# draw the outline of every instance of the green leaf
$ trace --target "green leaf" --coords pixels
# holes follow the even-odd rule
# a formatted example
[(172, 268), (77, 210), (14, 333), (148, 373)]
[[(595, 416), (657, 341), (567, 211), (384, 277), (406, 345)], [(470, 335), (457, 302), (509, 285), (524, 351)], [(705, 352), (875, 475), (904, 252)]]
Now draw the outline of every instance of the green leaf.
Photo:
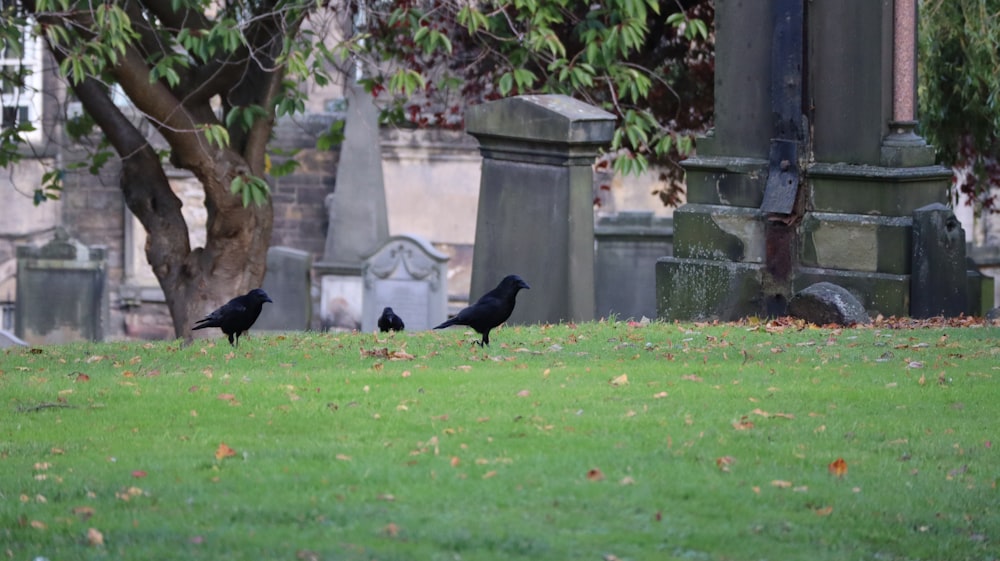
[(344, 138), (344, 132), (345, 120), (338, 120), (333, 122), (328, 130), (317, 138), (317, 149), (323, 151), (327, 151), (342, 143)]
[(502, 74), (498, 82), (498, 89), (501, 96), (508, 96), (513, 88), (513, 74), (510, 72)]
[(669, 135), (665, 135), (658, 140), (655, 145), (654, 150), (657, 155), (665, 155), (669, 153), (673, 145), (673, 138)]
[(525, 68), (516, 68), (513, 72), (513, 78), (518, 87), (522, 91), (529, 90), (536, 80), (535, 74), (531, 71)]
[(398, 71), (390, 78), (389, 87), (389, 91), (394, 94), (402, 94), (410, 98), (416, 91), (425, 89), (426, 83), (423, 75), (416, 71), (411, 69), (403, 69)]

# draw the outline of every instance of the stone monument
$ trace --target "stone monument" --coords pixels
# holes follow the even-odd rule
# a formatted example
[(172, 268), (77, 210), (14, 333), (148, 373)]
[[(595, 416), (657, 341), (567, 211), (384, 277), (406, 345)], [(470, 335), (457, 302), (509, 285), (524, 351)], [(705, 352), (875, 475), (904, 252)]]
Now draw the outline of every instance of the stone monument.
[(616, 120), (614, 115), (564, 95), (524, 95), (491, 102), (469, 108), (465, 130), (479, 141), (483, 158), (470, 295), (473, 301), (494, 287), (508, 274), (519, 274), (533, 289), (521, 293), (510, 323), (581, 321), (594, 319), (594, 270), (593, 164), (599, 150), (611, 142)]
[(53, 240), (41, 247), (21, 246), (17, 248), (18, 275), (15, 323), (15, 336), (33, 345), (103, 340), (109, 320), (109, 308), (106, 284), (107, 267), (105, 247), (89, 248), (71, 238), (65, 230), (58, 228)]
[(253, 328), (257, 330), (283, 331), (296, 330), (309, 330), (312, 318), (311, 272), (312, 268), (312, 257), (309, 252), (281, 246), (271, 246), (267, 253), (267, 268), (262, 287), (276, 304), (269, 306), (265, 306)]
[(601, 217), (595, 227), (596, 256), (595, 273), (595, 296), (597, 317), (608, 317), (613, 314), (620, 320), (629, 319), (639, 320), (643, 317), (656, 318), (656, 289), (655, 264), (660, 257), (672, 255), (673, 218), (657, 217), (650, 211), (623, 211), (612, 215)]
[(437, 250), (428, 242), (415, 236), (400, 235), (389, 238), (382, 247), (366, 258), (363, 268), (364, 293), (363, 297), (362, 332), (375, 331), (378, 318), (384, 307), (391, 307), (404, 322), (406, 331), (414, 331), (431, 329), (447, 319), (448, 292), (447, 288), (448, 256)]
[(363, 295), (361, 273), (363, 259), (388, 237), (388, 226), (377, 111), (370, 97), (359, 84), (351, 83), (346, 88), (348, 100), (344, 138), (339, 161), (334, 192), (328, 196), (326, 202), (329, 213), (329, 226), (323, 260), (315, 264), (315, 269), (321, 280), (320, 320), (323, 328), (361, 329)]
[(804, 0), (716, 1), (716, 75), (714, 131), (698, 141), (698, 155), (684, 162), (688, 173), (688, 203), (674, 213), (674, 256), (657, 261), (657, 315), (665, 320), (711, 318), (730, 320), (753, 315), (784, 315), (793, 294), (819, 282), (831, 282), (856, 294), (870, 314), (910, 315), (911, 235), (914, 210), (946, 200), (951, 171), (934, 163), (934, 151), (915, 132), (916, 0), (811, 2)]

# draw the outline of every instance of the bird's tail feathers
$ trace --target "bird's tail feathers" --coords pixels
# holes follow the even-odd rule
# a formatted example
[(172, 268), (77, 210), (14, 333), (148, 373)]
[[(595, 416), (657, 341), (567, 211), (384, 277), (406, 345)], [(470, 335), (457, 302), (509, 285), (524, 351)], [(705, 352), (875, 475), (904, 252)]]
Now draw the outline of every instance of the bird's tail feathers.
[(434, 329), (440, 329), (455, 325), (455, 322), (454, 324), (455, 319), (453, 318), (444, 322), (433, 328)]

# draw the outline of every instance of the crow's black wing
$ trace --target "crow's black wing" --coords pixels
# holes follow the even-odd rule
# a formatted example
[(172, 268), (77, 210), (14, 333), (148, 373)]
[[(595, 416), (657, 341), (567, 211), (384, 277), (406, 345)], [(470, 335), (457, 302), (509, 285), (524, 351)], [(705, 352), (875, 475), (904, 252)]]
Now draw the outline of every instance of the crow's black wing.
[(204, 318), (197, 322), (193, 329), (199, 329), (213, 327), (223, 328), (224, 330), (229, 326), (240, 322), (240, 318), (244, 317), (248, 311), (246, 303), (241, 299), (245, 298), (241, 296), (233, 299), (209, 314)]

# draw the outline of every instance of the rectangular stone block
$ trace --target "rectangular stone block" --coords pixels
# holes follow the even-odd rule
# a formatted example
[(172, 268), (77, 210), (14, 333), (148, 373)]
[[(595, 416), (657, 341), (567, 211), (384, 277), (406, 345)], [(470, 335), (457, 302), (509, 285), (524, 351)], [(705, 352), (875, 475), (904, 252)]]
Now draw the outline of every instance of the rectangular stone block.
[(762, 202), (768, 173), (768, 161), (763, 159), (716, 156), (695, 156), (686, 160), (682, 164), (687, 173), (686, 180), (688, 190), (687, 195), (687, 203), (759, 208)]
[(947, 190), (951, 177), (950, 169), (939, 166), (912, 168), (888, 168), (870, 165), (860, 165), (815, 163), (807, 168), (808, 183), (810, 190), (813, 210), (821, 212), (862, 214), (888, 216), (910, 216), (914, 210), (931, 203), (946, 202)]
[(731, 321), (750, 316), (761, 315), (763, 308), (762, 265), (746, 263), (721, 262), (667, 257), (656, 261), (657, 309), (657, 319), (669, 321), (712, 320)]
[(909, 315), (909, 292), (910, 276), (879, 273), (801, 267), (797, 272), (793, 285), (795, 293), (813, 284), (824, 281), (839, 285), (853, 293), (861, 302), (870, 316), (874, 319), (877, 315), (902, 317)]
[(267, 256), (267, 268), (262, 286), (274, 302), (274, 305), (264, 307), (255, 325), (255, 329), (275, 331), (306, 330), (310, 328), (312, 316), (311, 272), (312, 266), (312, 256), (307, 252), (287, 247), (276, 246), (268, 249)]
[(674, 256), (683, 259), (702, 259), (754, 263), (763, 263), (765, 256), (764, 222), (760, 211), (748, 208), (712, 205), (686, 204), (674, 212)]
[(908, 274), (910, 269), (911, 226), (912, 220), (907, 217), (889, 217), (866, 215), (810, 212), (806, 214), (801, 225), (802, 239), (800, 259), (802, 266), (876, 272), (894, 274)]
[(595, 225), (596, 254), (595, 275), (595, 302), (598, 317), (609, 317), (613, 314), (622, 319), (656, 318), (656, 286), (655, 264), (659, 258), (672, 255), (673, 220), (666, 218), (655, 218), (652, 212), (621, 212), (614, 216), (604, 217)]

